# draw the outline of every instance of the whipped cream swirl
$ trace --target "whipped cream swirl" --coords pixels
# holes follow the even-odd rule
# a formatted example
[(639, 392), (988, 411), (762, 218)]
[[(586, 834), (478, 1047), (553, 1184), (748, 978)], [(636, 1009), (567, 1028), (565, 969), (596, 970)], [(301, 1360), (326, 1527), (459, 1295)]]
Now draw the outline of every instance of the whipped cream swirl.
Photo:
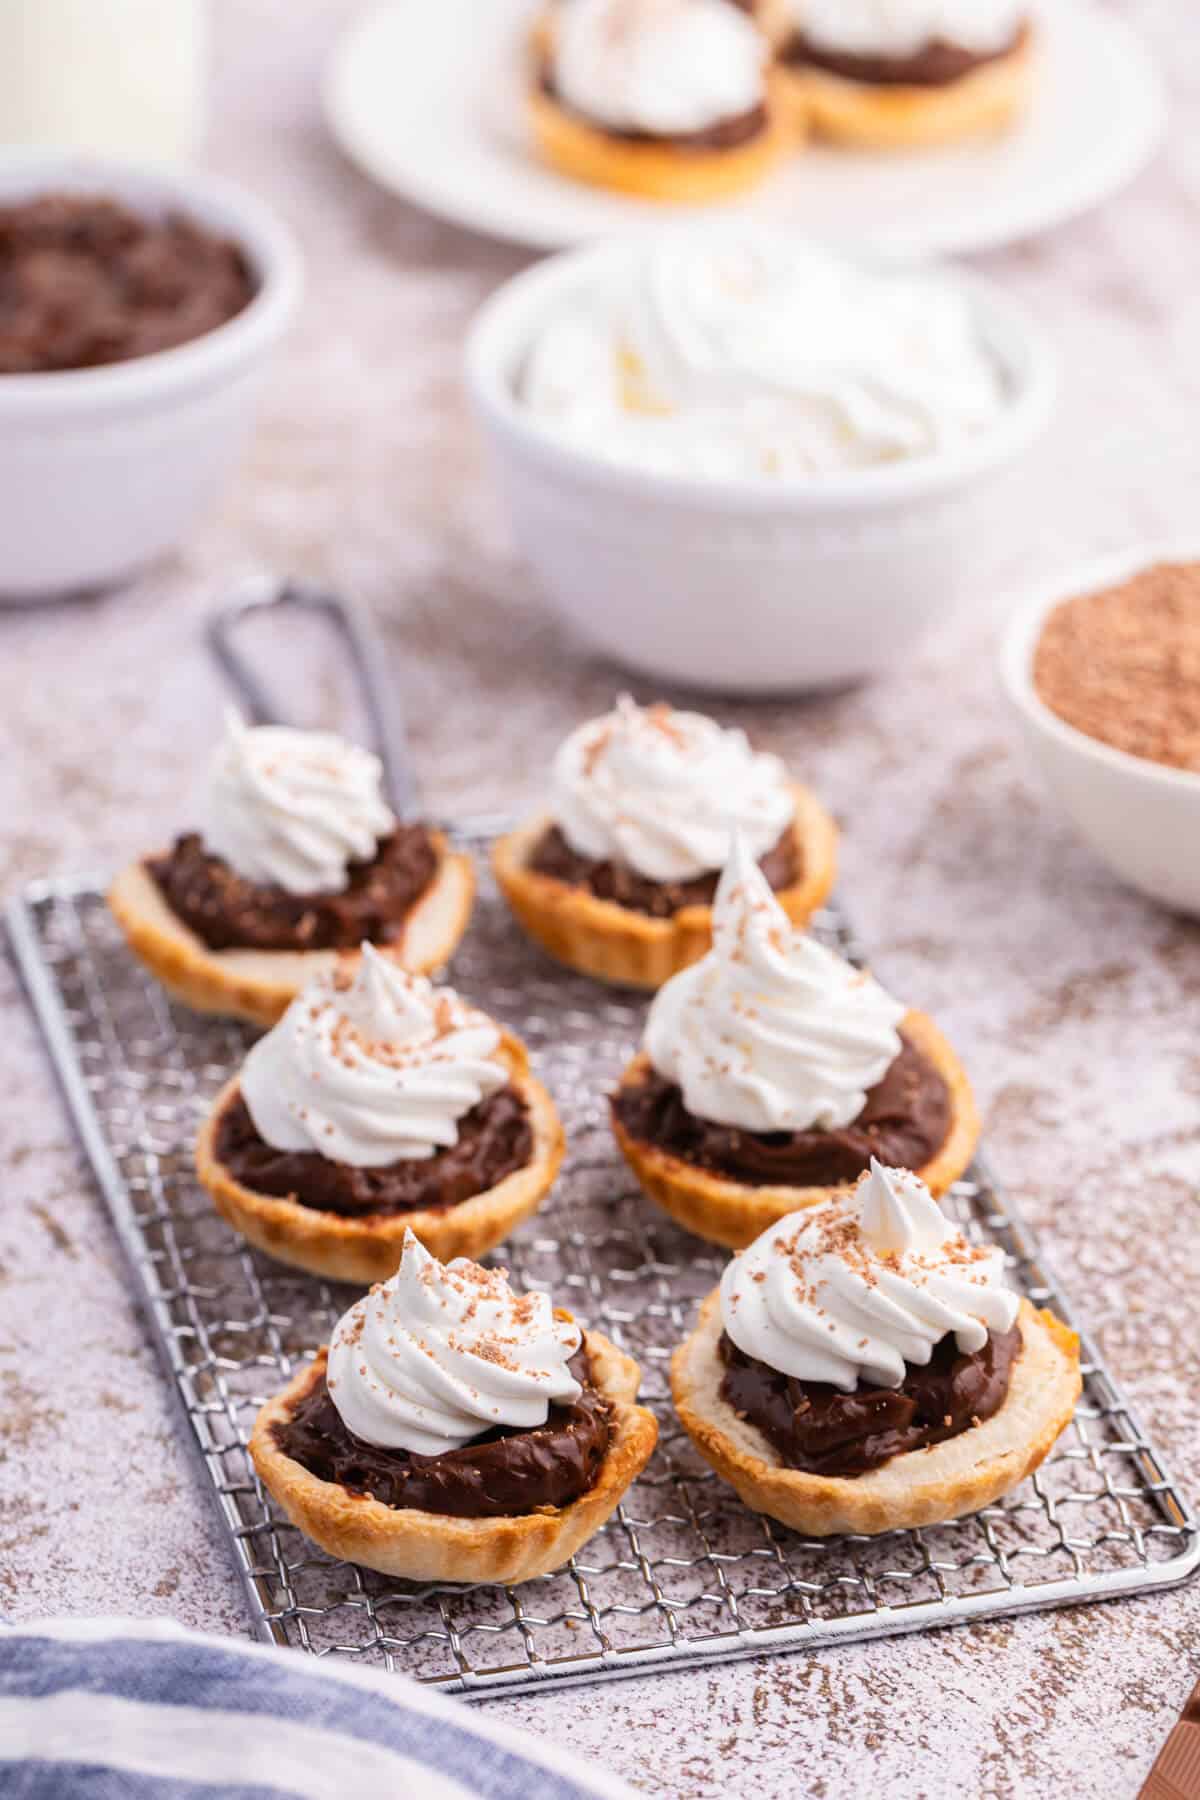
[(377, 757), (333, 734), (274, 726), (249, 727), (232, 713), (209, 772), (204, 839), (207, 848), (225, 860), (236, 873), (248, 881), (277, 886), (292, 894), (342, 891), (347, 887), (349, 863), (373, 858), (380, 841), (395, 829), (396, 821), (381, 795), (382, 767)]
[(451, 989), (435, 988), (426, 978), (408, 974), (366, 942), (356, 969), (343, 963), (314, 977), (279, 1021), (250, 1051), (240, 1077), (241, 1091), (255, 1128), (266, 1143), (281, 1151), (316, 1152), (327, 1159), (363, 1168), (431, 1157), (457, 1143), (459, 1122), (474, 1106), (506, 1085), (510, 1076), (498, 1054), (502, 1033), (490, 1018), (464, 1003)]
[(1028, 14), (1027, 0), (789, 0), (797, 29), (815, 46), (850, 55), (901, 59), (912, 56), (936, 42), (984, 55), (1002, 51), (1012, 44)]
[(861, 1113), (868, 1091), (881, 1079), (902, 1048), (897, 1028), (907, 1009), (871, 978), (793, 926), (740, 839), (721, 878), (713, 908), (713, 948), (703, 959), (671, 978), (654, 996), (643, 1044), (656, 1071), (679, 1085), (685, 1106), (695, 1117), (757, 1133), (845, 1127)]
[(336, 1325), (329, 1348), (327, 1378), (331, 1399), (349, 1431), (369, 1444), (425, 1456), (442, 1455), (497, 1425), (524, 1430), (545, 1424), (552, 1402), (573, 1403), (583, 1391), (567, 1366), (583, 1341), (579, 1326), (555, 1314), (545, 1293), (513, 1294), (504, 1270), (486, 1269), (464, 1258), (440, 1264), (408, 1231), (398, 1273), (356, 1302)]
[(557, 11), (551, 74), (556, 96), (570, 108), (609, 130), (667, 136), (690, 134), (753, 111), (764, 101), (765, 42), (749, 19), (727, 0), (571, 0)]
[(618, 862), (651, 881), (682, 881), (724, 866), (735, 831), (741, 832), (751, 858), (761, 857), (778, 842), (794, 816), (795, 802), (784, 766), (776, 757), (753, 751), (741, 730), (725, 729), (705, 716), (657, 705), (642, 709), (627, 695), (619, 696), (614, 712), (580, 726), (562, 744), (553, 763), (552, 808), (556, 823), (572, 849), (584, 857)]
[(575, 293), (546, 319), (528, 350), (520, 379), (520, 399), (544, 429), (587, 455), (626, 467), (707, 479), (802, 478), (952, 451), (993, 425), (1006, 403), (1003, 377), (979, 333), (972, 304), (960, 284), (944, 274), (873, 271), (829, 250), (756, 227), (679, 230), (629, 248), (591, 289)]
[(726, 1267), (719, 1292), (724, 1330), (739, 1349), (777, 1371), (804, 1382), (822, 1382), (850, 1392), (859, 1381), (889, 1388), (902, 1384), (906, 1365), (925, 1366), (939, 1341), (952, 1332), (962, 1353), (982, 1350), (990, 1333), (1011, 1330), (1019, 1310), (1019, 1297), (1004, 1284), (1004, 1256), (998, 1246), (972, 1246), (948, 1220), (917, 1175), (873, 1163), (854, 1190), (777, 1221)]

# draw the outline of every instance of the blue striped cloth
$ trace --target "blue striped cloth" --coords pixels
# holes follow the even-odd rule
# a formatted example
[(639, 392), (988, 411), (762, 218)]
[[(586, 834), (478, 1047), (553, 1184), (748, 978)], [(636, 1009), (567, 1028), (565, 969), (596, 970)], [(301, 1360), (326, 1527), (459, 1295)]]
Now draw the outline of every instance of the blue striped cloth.
[(0, 1627), (0, 1794), (7, 1800), (222, 1800), (393, 1800), (634, 1800), (625, 1784), (585, 1767), (549, 1745), (401, 1677), (185, 1631), (165, 1621), (59, 1620)]

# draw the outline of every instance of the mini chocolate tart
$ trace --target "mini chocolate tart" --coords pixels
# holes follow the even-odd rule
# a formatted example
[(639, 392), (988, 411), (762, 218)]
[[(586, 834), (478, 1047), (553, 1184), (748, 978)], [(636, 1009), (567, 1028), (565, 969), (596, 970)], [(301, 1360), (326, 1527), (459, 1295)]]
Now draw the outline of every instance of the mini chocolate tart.
[(902, 1051), (869, 1096), (860, 1116), (845, 1129), (763, 1134), (744, 1132), (694, 1118), (684, 1107), (678, 1089), (658, 1075), (643, 1051), (628, 1064), (612, 1102), (612, 1124), (617, 1143), (644, 1191), (689, 1231), (734, 1250), (749, 1244), (774, 1221), (853, 1186), (874, 1157), (889, 1165), (913, 1169), (934, 1195), (942, 1194), (966, 1170), (979, 1138), (979, 1124), (969, 1081), (950, 1045), (928, 1016), (911, 1010), (900, 1025)]
[[(711, 945), (711, 902), (720, 874), (718, 870), (685, 884), (655, 884), (609, 862), (575, 861), (551, 818), (542, 815), (497, 841), (493, 849), (493, 873), (511, 909), (530, 937), (557, 960), (578, 971), (614, 984), (654, 989), (705, 954)], [(809, 789), (794, 784), (795, 813), (790, 830), (764, 858), (762, 866), (792, 924), (804, 925), (827, 898), (836, 877), (837, 827)]]
[(794, 31), (779, 47), (777, 71), (781, 91), (794, 114), (817, 134), (856, 146), (900, 149), (949, 142), (1006, 127), (1024, 107), (1032, 90), (1035, 56), (1035, 29), (1026, 21), (1008, 45), (992, 52), (979, 52), (943, 39), (932, 40), (912, 55), (901, 57), (867, 56), (833, 51)]
[[(725, 1354), (719, 1291), (704, 1301), (698, 1325), (672, 1357), (672, 1390), (679, 1417), (700, 1454), (751, 1508), (813, 1537), (848, 1532), (871, 1534), (932, 1524), (974, 1512), (1008, 1492), (1043, 1462), (1069, 1421), (1081, 1391), (1078, 1338), (1053, 1314), (1022, 1299), (1015, 1329), (993, 1337), (974, 1359), (939, 1344), (929, 1369), (913, 1369), (900, 1390), (859, 1390), (850, 1396), (817, 1384), (794, 1383), (737, 1352)], [(940, 1424), (934, 1406), (945, 1405)]]
[(364, 937), (409, 972), (422, 973), (444, 964), (465, 931), (474, 897), (475, 877), (470, 857), (451, 851), (443, 835), (406, 824), (382, 840), (372, 861), (352, 865), (344, 891), (299, 896), (241, 879), (193, 833), (180, 837), (169, 851), (132, 862), (113, 882), (107, 901), (132, 950), (174, 997), (197, 1011), (241, 1017), (261, 1025), (273, 1024), (312, 975), (357, 951)]
[[(530, 33), (530, 75), (527, 96), (527, 116), (535, 145), (545, 162), (571, 179), (652, 200), (675, 203), (704, 202), (741, 192), (761, 181), (795, 145), (798, 133), (787, 105), (779, 105), (771, 72), (764, 79), (762, 100), (751, 108), (692, 132), (659, 135), (610, 127), (570, 106), (557, 91), (554, 70), (560, 20), (558, 7), (543, 12)], [(741, 11), (754, 13), (753, 5), (740, 5)]]
[(505, 1032), (498, 1054), (510, 1072), (509, 1084), (460, 1120), (458, 1144), (430, 1158), (365, 1169), (339, 1163), (314, 1152), (277, 1152), (263, 1142), (253, 1126), (236, 1076), (224, 1086), (197, 1139), (196, 1172), (221, 1214), (245, 1239), (277, 1260), (329, 1279), (369, 1285), (393, 1275), (399, 1266), (406, 1228), (440, 1261), (478, 1256), (496, 1245), (540, 1205), (557, 1176), (566, 1143), (551, 1097), (529, 1071), (527, 1053), (519, 1040)]
[(488, 1432), (464, 1447), (433, 1457), (376, 1449), (349, 1434), (327, 1394), (325, 1350), (260, 1411), (249, 1450), (262, 1482), (295, 1526), (328, 1553), (399, 1578), (517, 1583), (558, 1569), (604, 1524), (653, 1453), (658, 1429), (650, 1410), (636, 1404), (641, 1370), (605, 1337), (589, 1330), (571, 1368), (585, 1389), (575, 1404), (552, 1406), (546, 1425), (530, 1430)]
[(798, 124), (777, 101), (774, 76), (767, 81), (767, 97), (761, 108), (685, 138), (660, 138), (613, 132), (562, 106), (540, 79), (531, 86), (527, 100), (528, 119), (534, 140), (543, 159), (559, 172), (583, 183), (666, 203), (703, 203), (746, 191), (765, 179), (802, 137)]

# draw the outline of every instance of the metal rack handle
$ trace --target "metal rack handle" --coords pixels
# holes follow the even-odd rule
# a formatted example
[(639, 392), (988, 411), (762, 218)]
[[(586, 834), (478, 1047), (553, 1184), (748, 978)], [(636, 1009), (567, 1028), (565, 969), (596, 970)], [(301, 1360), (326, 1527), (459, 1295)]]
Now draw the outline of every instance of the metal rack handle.
[(287, 609), (324, 617), (334, 627), (354, 673), (375, 750), (383, 765), (387, 792), (394, 811), (403, 820), (412, 820), (419, 812), (419, 794), (402, 711), (393, 693), (385, 685), (386, 652), (375, 628), (363, 608), (335, 594), (288, 579), (261, 578), (250, 581), (237, 597), (218, 608), (206, 621), (206, 642), (211, 655), (249, 720), (255, 724), (281, 723), (286, 715), (235, 641), (240, 628), (250, 618)]

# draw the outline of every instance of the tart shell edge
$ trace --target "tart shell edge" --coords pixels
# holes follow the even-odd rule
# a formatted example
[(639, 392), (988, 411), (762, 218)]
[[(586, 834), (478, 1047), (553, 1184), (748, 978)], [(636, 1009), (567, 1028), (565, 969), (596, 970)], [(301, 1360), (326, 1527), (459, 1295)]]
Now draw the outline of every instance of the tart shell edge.
[(631, 142), (573, 114), (535, 84), (527, 91), (526, 110), (531, 133), (543, 161), (563, 175), (582, 183), (665, 203), (701, 203), (744, 192), (762, 181), (803, 140), (803, 119), (778, 92), (774, 72), (766, 81), (766, 119), (762, 131), (747, 142), (730, 147), (700, 150), (673, 146), (670, 141)]
[[(543, 814), (496, 841), (492, 854), (493, 872), (510, 909), (529, 937), (550, 956), (574, 970), (610, 984), (653, 990), (704, 955), (711, 946), (711, 906), (688, 905), (668, 919), (655, 918), (531, 869), (528, 858), (551, 821)], [(803, 926), (827, 899), (836, 878), (838, 830), (832, 818), (808, 788), (793, 784), (795, 807), (792, 827), (800, 860), (801, 878), (774, 895), (794, 925)]]
[(198, 1134), (195, 1156), (197, 1174), (222, 1217), (250, 1243), (276, 1260), (328, 1279), (369, 1286), (395, 1274), (400, 1265), (405, 1231), (411, 1228), (424, 1247), (443, 1263), (461, 1255), (475, 1259), (510, 1235), (520, 1222), (538, 1209), (556, 1179), (565, 1151), (564, 1129), (549, 1094), (530, 1072), (525, 1047), (505, 1031), (500, 1049), (514, 1086), (527, 1106), (534, 1143), (530, 1160), (485, 1191), (449, 1207), (356, 1218), (306, 1206), (295, 1200), (256, 1192), (231, 1175), (217, 1155), (216, 1144), (222, 1116), (239, 1091), (239, 1075), (232, 1077), (221, 1090)]
[[(109, 907), (132, 951), (174, 998), (198, 1012), (239, 1017), (264, 1027), (275, 1023), (311, 976), (356, 953), (326, 949), (305, 951), (240, 949), (212, 950), (171, 910), (157, 883), (140, 860), (126, 866), (113, 881), (107, 896)], [(466, 929), (475, 895), (475, 872), (470, 857), (450, 850), (443, 836), (430, 834), (439, 854), (437, 874), (407, 914), (399, 939), (376, 947), (410, 973), (427, 973), (447, 961)]]
[(813, 67), (794, 69), (782, 62), (776, 66), (776, 81), (798, 127), (808, 127), (816, 137), (856, 147), (899, 151), (950, 144), (1005, 129), (1025, 107), (1031, 94), (1035, 72), (1035, 40), (1032, 33), (1002, 56), (992, 59), (954, 81), (938, 86), (866, 84)]
[(849, 1532), (871, 1534), (930, 1525), (970, 1514), (1003, 1496), (1042, 1464), (1071, 1418), (1081, 1391), (1078, 1336), (1053, 1314), (1022, 1298), (1019, 1316), (1023, 1342), (1003, 1405), (988, 1420), (938, 1444), (898, 1456), (871, 1472), (852, 1478), (820, 1476), (785, 1467), (757, 1428), (737, 1414), (721, 1396), (722, 1365), (717, 1350), (721, 1329), (718, 1289), (705, 1300), (697, 1326), (673, 1354), (671, 1373), (673, 1397), (681, 1422), (702, 1457), (732, 1487), (747, 1506), (807, 1535), (820, 1537)]
[[(730, 1249), (742, 1249), (783, 1216), (852, 1189), (854, 1182), (814, 1187), (754, 1186), (686, 1161), (655, 1145), (633, 1138), (614, 1116), (611, 1124), (618, 1146), (645, 1193), (689, 1232)], [(907, 1038), (928, 1058), (946, 1083), (951, 1099), (951, 1120), (947, 1135), (936, 1154), (915, 1172), (936, 1197), (944, 1193), (966, 1170), (978, 1144), (980, 1124), (968, 1077), (950, 1043), (928, 1015), (911, 1009), (899, 1026)], [(622, 1075), (621, 1086), (634, 1081), (651, 1066), (644, 1050), (633, 1059)]]
[(430, 1581), (519, 1583), (560, 1568), (604, 1524), (653, 1453), (659, 1432), (652, 1412), (636, 1402), (641, 1370), (600, 1333), (588, 1331), (584, 1335), (595, 1384), (611, 1405), (613, 1431), (595, 1483), (570, 1505), (512, 1517), (468, 1519), (392, 1507), (318, 1478), (278, 1448), (272, 1427), (284, 1421), (307, 1388), (314, 1370), (324, 1366), (325, 1350), (259, 1412), (248, 1448), (258, 1475), (293, 1525), (329, 1554), (394, 1577)]

